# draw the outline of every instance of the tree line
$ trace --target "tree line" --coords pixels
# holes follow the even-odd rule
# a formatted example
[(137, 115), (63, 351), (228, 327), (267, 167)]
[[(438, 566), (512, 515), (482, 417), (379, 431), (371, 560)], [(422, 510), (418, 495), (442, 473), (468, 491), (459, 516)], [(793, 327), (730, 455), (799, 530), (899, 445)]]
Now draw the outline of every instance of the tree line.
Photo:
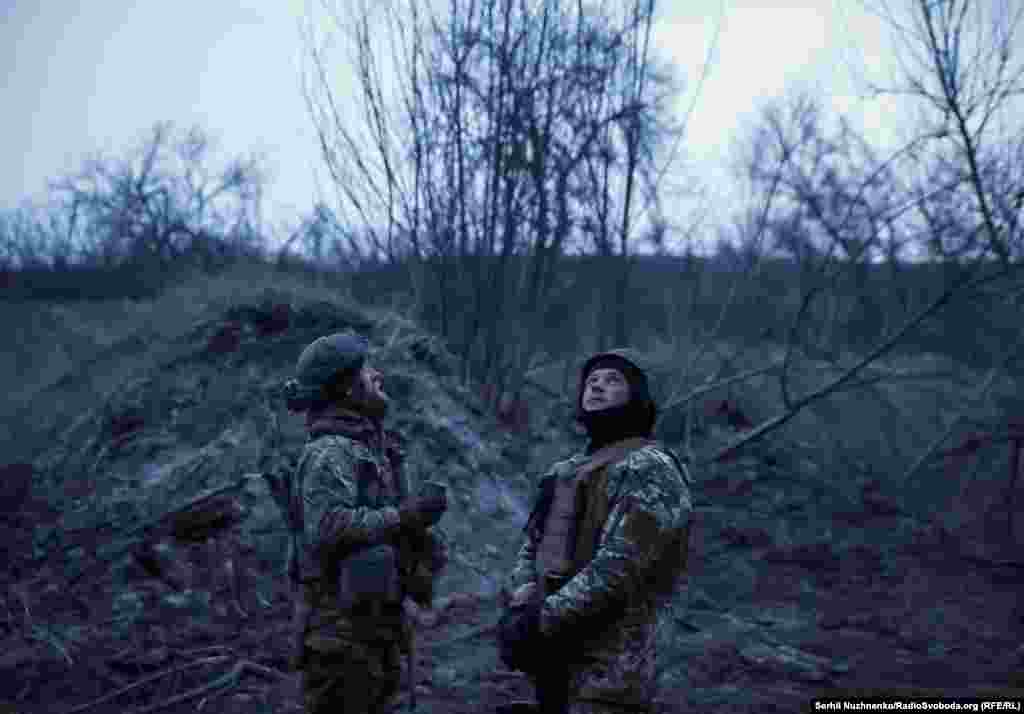
[[(213, 170), (209, 140), (197, 128), (176, 137), (161, 123), (127, 159), (90, 159), (79, 173), (53, 181), (48, 209), (11, 211), (0, 217), (0, 268), (7, 295), (34, 293), (52, 275), (50, 295), (66, 297), (88, 293), (71, 275), (119, 270), (140, 292), (161, 284), (180, 265), (212, 270), (236, 258), (253, 258), (332, 269), (368, 301), (388, 299), (440, 336), (460, 359), (463, 380), (491, 385), (494, 398), (521, 397), (538, 365), (592, 349), (657, 339), (680, 348), (674, 401), (683, 403), (715, 377), (692, 372), (722, 337), (777, 341), (785, 350), (778, 374), (783, 396), (778, 415), (746, 438), (759, 439), (809, 405), (853, 384), (876, 361), (899, 350), (943, 347), (993, 375), (1019, 370), (1024, 333), (1020, 322), (1024, 135), (1013, 122), (1024, 85), (1016, 41), (1022, 9), (1002, 3), (959, 0), (871, 6), (885, 21), (904, 60), (891, 85), (870, 90), (899, 97), (918, 119), (902, 147), (884, 154), (810, 95), (788, 95), (768, 104), (734, 154), (735, 180), (749, 196), (722, 225), (676, 224), (664, 208), (698, 192), (676, 170), (686, 126), (676, 109), (682, 85), (678, 70), (658, 56), (650, 39), (658, 17), (655, 0), (564, 2), (550, 0), (325, 2), (305, 27), (304, 94), (334, 194), (288, 228), (281, 248), (271, 252), (258, 217), (265, 179), (256, 158), (234, 159)], [(793, 394), (786, 374), (808, 360), (830, 360), (839, 372), (833, 384), (809, 394)], [(344, 93), (333, 73), (338, 43), (356, 81)], [(672, 242), (700, 235), (714, 245), (712, 252)]]

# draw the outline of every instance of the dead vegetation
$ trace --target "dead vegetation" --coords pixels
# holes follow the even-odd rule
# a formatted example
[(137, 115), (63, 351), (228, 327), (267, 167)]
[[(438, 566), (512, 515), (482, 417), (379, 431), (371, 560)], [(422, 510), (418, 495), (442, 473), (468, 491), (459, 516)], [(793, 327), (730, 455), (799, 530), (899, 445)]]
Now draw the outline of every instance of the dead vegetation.
[[(562, 404), (544, 402), (544, 390), (558, 393), (562, 364), (532, 374), (539, 388), (527, 434), (480, 408), (487, 401), (454, 378), (444, 347), (395, 314), (363, 315), (314, 295), (276, 289), (269, 299), (261, 287), (249, 298), (236, 293), (237, 309), (212, 307), (181, 335), (152, 346), (150, 367), (80, 415), (56, 426), (62, 436), (30, 463), (12, 467), (5, 484), (14, 495), (3, 521), (9, 566), (3, 576), (3, 681), (16, 682), (0, 695), (25, 712), (133, 711), (299, 711), (297, 681), (287, 667), (289, 594), (284, 572), (287, 533), (279, 511), (281, 480), (302, 444), (302, 426), (274, 408), (274, 386), (311, 335), (354, 322), (369, 330), (396, 397), (395, 424), (408, 435), (413, 472), (448, 478), (454, 508), (446, 527), (455, 551), (433, 609), (418, 612), (417, 698), (426, 712), (470, 711), (529, 693), (524, 679), (497, 667), (491, 633), (497, 613), (494, 583), (513, 555), (535, 471), (577, 437), (568, 426)], [(1015, 629), (1012, 596), (1024, 579), (1019, 559), (990, 548), (962, 524), (914, 515), (916, 506), (870, 454), (912, 454), (906, 424), (917, 424), (919, 446), (935, 438), (925, 425), (951, 401), (967, 404), (943, 376), (953, 369), (966, 385), (978, 380), (957, 365), (881, 359), (863, 372), (872, 389), (844, 390), (823, 401), (836, 409), (805, 409), (789, 424), (714, 460), (762, 424), (779, 397), (763, 364), (776, 348), (766, 344), (761, 351), (734, 352), (727, 371), (710, 367), (719, 378), (694, 388), (706, 406), (681, 428), (705, 466), (697, 470), (698, 542), (689, 587), (666, 612), (663, 671), (667, 712), (674, 697), (704, 711), (730, 699), (723, 682), (746, 682), (732, 701), (808, 696), (819, 683), (863, 682), (872, 670), (854, 648), (837, 657), (818, 650), (824, 640), (873, 630), (882, 640), (917, 648), (926, 631), (949, 648), (960, 637), (961, 662)], [(272, 329), (243, 328), (232, 351), (210, 353), (209, 336), (245, 315), (275, 315), (291, 315)], [(892, 617), (867, 620), (846, 608), (821, 620), (821, 603), (852, 586), (851, 602), (877, 596)], [(975, 599), (951, 591), (939, 605), (901, 581), (910, 564), (919, 570), (914, 583), (939, 601), (949, 573), (981, 573)], [(790, 375), (791, 386), (811, 393), (835, 382), (834, 367), (823, 363)], [(1011, 684), (1013, 659), (971, 665), (992, 688)], [(679, 358), (653, 350), (655, 382), (669, 384)], [(949, 455), (937, 450), (917, 474), (940, 479)], [(955, 606), (957, 615), (944, 625), (929, 624), (932, 610)], [(1014, 383), (992, 378), (987, 397), (1014, 392)], [(909, 657), (931, 662), (927, 647)], [(786, 602), (798, 609), (768, 617)], [(894, 452), (877, 451), (887, 437)], [(873, 658), (901, 657), (886, 649)], [(700, 649), (709, 638), (721, 646)]]

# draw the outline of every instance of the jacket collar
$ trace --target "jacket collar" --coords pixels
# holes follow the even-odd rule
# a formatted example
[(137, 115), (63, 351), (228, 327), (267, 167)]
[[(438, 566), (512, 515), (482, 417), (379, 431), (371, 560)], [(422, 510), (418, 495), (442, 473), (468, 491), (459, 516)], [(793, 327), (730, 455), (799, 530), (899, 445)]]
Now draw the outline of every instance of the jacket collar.
[(383, 429), (381, 421), (342, 406), (332, 405), (320, 410), (307, 413), (306, 424), (311, 440), (327, 434), (341, 435), (365, 444), (372, 448), (381, 448), (401, 454), (403, 440), (397, 432)]
[(578, 465), (576, 473), (581, 478), (585, 479), (592, 473), (606, 466), (619, 461), (635, 450), (654, 443), (651, 439), (640, 437), (630, 437), (607, 444), (594, 452)]

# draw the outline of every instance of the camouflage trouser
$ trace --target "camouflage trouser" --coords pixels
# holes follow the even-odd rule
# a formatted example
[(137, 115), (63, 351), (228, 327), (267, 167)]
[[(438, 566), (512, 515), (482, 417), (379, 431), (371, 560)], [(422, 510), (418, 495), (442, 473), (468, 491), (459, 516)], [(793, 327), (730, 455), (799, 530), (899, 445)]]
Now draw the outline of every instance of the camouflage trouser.
[(386, 714), (395, 708), (401, 677), (400, 642), (383, 640), (372, 642), (349, 641), (328, 651), (323, 648), (307, 647), (304, 656), (304, 669), (303, 684), (306, 714)]
[(607, 668), (599, 666), (559, 672), (553, 662), (546, 666), (547, 672), (543, 675), (531, 675), (541, 714), (654, 714), (653, 696), (654, 690), (651, 684), (653, 673), (647, 662), (636, 662), (639, 666), (637, 672), (610, 679)]
[(653, 714), (656, 694), (656, 654), (655, 631), (653, 627), (636, 627), (626, 632), (618, 648), (592, 654), (585, 665), (572, 671), (570, 677), (568, 714)]

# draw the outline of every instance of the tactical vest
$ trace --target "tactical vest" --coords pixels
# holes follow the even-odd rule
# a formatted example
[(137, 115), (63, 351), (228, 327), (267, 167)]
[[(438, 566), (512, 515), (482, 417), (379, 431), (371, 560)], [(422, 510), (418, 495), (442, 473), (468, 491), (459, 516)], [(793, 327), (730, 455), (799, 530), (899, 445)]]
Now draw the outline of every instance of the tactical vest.
[[(336, 561), (332, 560), (324, 565), (324, 570), (326, 577), (322, 585), (328, 586), (333, 583), (336, 587), (337, 606), (344, 611), (357, 611), (361, 608), (397, 605), (402, 597), (399, 573), (398, 551), (394, 544), (387, 543), (361, 548)], [(357, 492), (356, 507), (379, 507), (381, 501), (390, 501), (397, 505), (401, 498), (401, 489), (386, 461), (380, 470), (372, 462), (359, 462), (356, 470)]]
[(569, 574), (572, 569), (572, 561), (575, 548), (571, 539), (574, 533), (578, 506), (579, 477), (575, 475), (571, 478), (555, 478), (552, 500), (543, 527), (543, 535), (539, 544), (536, 558), (538, 576), (562, 577)]
[[(303, 505), (303, 484), (294, 476), (289, 483), (288, 503), (288, 519), (292, 536), (289, 543), (288, 564), (287, 571), (292, 581), (298, 586), (304, 585), (321, 586), (327, 581), (335, 582), (338, 574), (336, 557), (318, 552), (314, 544), (305, 543), (305, 517)], [(357, 462), (354, 477), (356, 484), (356, 507), (366, 507), (375, 508), (390, 504), (397, 504), (406, 496), (404, 480), (401, 476), (402, 458), (397, 449), (381, 444), (372, 444), (364, 441), (377, 455), (379, 466), (369, 461)], [(354, 437), (340, 432), (325, 431), (311, 434), (309, 441), (329, 433), (336, 433), (347, 438)], [(304, 473), (304, 461), (308, 454), (304, 454), (295, 471), (295, 475)]]
[[(304, 668), (304, 641), (315, 605), (327, 599), (337, 601), (342, 599), (340, 590), (347, 589), (346, 600), (338, 605), (349, 606), (363, 595), (359, 582), (352, 587), (351, 571), (343, 575), (336, 560), (322, 557), (313, 544), (305, 542), (303, 485), (297, 475), (305, 473), (304, 462), (309, 453), (303, 455), (288, 484), (288, 503), (287, 516), (291, 533), (288, 558), (288, 573), (293, 586), (292, 641), (292, 663), (295, 668)], [(401, 456), (396, 450), (377, 448), (381, 469), (367, 460), (358, 464), (355, 472), (357, 506), (374, 506), (382, 498), (399, 500), (405, 496), (404, 482), (401, 476)], [(395, 554), (379, 551), (366, 554), (365, 568), (371, 572), (384, 573), (385, 579), (390, 578)], [(323, 434), (310, 434), (310, 442)], [(379, 457), (382, 450), (384, 459)]]
[[(613, 505), (605, 496), (608, 466), (623, 459), (634, 450), (647, 446), (657, 446), (671, 457), (687, 485), (693, 484), (688, 471), (673, 453), (653, 440), (636, 438), (622, 441), (602, 448), (577, 467), (576, 472), (570, 476), (553, 475), (541, 483), (538, 501), (527, 525), (537, 528), (538, 544), (536, 560), (537, 581), (545, 585), (545, 595), (554, 592), (591, 561), (599, 546), (599, 539)], [(688, 557), (691, 522), (681, 531), (674, 532), (646, 578), (647, 590), (656, 597), (671, 593), (680, 575), (685, 572)]]

